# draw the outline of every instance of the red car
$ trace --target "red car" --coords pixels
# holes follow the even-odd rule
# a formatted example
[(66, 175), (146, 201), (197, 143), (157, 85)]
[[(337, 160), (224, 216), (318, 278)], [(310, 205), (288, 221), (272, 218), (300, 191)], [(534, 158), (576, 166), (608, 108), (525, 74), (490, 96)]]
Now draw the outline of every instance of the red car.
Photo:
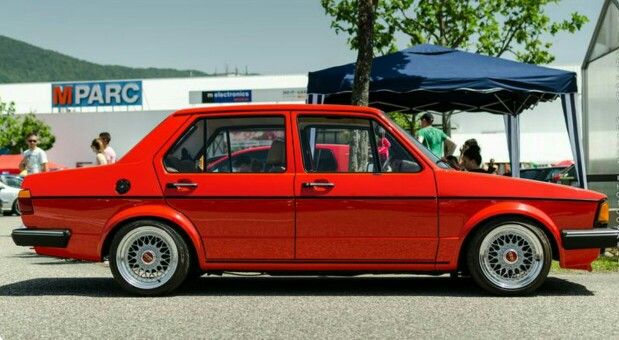
[(108, 257), (112, 274), (122, 287), (136, 294), (155, 295), (171, 292), (187, 279), (206, 273), (217, 274), (227, 271), (247, 271), (274, 274), (296, 273), (350, 275), (368, 273), (469, 273), (480, 286), (495, 294), (511, 295), (531, 293), (545, 281), (552, 259), (559, 259), (561, 267), (589, 270), (601, 247), (616, 246), (618, 231), (608, 228), (608, 204), (605, 196), (596, 192), (540, 182), (452, 170), (378, 110), (362, 107), (319, 105), (263, 105), (181, 110), (169, 116), (116, 164), (26, 176), (19, 199), (24, 227), (14, 230), (12, 236), (16, 245), (33, 246), (37, 254), (101, 262)]

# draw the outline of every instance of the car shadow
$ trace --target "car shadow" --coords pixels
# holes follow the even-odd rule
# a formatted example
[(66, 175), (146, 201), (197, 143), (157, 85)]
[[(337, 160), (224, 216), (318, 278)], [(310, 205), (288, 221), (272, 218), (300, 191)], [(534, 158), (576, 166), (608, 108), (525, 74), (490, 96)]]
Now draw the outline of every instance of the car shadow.
[[(471, 279), (452, 279), (448, 277), (405, 276), (375, 277), (234, 277), (230, 276), (218, 277), (201, 277), (185, 284), (175, 291), (173, 295), (182, 296), (447, 296), (470, 297), (493, 297), (479, 288)], [(57, 296), (61, 295), (99, 297), (128, 297), (132, 296), (120, 288), (112, 278), (37, 278), (0, 286), (0, 296)], [(559, 278), (549, 277), (533, 296), (589, 296), (595, 295), (583, 285)]]

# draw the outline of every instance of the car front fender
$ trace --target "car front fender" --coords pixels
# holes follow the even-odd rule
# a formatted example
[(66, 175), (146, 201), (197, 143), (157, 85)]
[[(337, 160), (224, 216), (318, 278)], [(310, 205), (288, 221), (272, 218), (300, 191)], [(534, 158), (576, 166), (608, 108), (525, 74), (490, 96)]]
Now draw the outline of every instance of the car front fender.
[(516, 215), (528, 218), (538, 222), (553, 236), (555, 244), (559, 244), (560, 236), (559, 230), (551, 218), (544, 212), (538, 208), (525, 203), (513, 201), (515, 202), (502, 202), (491, 205), (483, 209), (476, 213), (467, 220), (461, 230), (460, 239), (463, 240), (468, 236), (469, 236), (472, 230), (485, 221), (497, 217), (509, 215)]

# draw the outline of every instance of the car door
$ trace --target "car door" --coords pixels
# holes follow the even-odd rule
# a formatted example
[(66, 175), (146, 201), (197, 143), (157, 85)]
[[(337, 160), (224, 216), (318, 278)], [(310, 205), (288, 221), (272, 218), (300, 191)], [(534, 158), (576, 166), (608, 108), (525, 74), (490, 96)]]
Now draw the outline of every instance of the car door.
[(164, 195), (168, 204), (188, 217), (195, 225), (204, 242), (207, 260), (220, 261), (233, 261), (267, 259), (292, 259), (294, 255), (294, 204), (293, 196), (294, 166), (286, 115), (282, 113), (272, 113), (261, 115), (233, 114), (229, 113), (225, 115), (210, 114), (206, 117), (191, 119), (187, 126), (160, 153), (155, 161)]
[(337, 115), (322, 115), (318, 113), (294, 113), (293, 126), (298, 153), (296, 158), (298, 171), (295, 182), (296, 210), (296, 259), (301, 260), (342, 261), (398, 261), (412, 263), (434, 262), (438, 241), (436, 188), (432, 169), (417, 161), (410, 146), (406, 146), (389, 127), (377, 121), (372, 116), (347, 114)]

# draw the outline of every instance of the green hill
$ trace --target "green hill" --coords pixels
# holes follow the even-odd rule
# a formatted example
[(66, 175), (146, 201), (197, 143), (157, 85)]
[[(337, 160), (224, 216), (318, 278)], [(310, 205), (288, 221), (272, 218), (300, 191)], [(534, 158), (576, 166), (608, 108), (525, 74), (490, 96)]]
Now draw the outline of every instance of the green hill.
[(117, 79), (134, 79), (180, 77), (197, 76), (208, 76), (204, 72), (193, 70), (180, 70), (164, 68), (135, 68), (113, 65), (102, 65), (81, 60), (52, 51), (44, 49), (0, 35), (0, 83), (47, 82), (60, 81), (94, 80)]

